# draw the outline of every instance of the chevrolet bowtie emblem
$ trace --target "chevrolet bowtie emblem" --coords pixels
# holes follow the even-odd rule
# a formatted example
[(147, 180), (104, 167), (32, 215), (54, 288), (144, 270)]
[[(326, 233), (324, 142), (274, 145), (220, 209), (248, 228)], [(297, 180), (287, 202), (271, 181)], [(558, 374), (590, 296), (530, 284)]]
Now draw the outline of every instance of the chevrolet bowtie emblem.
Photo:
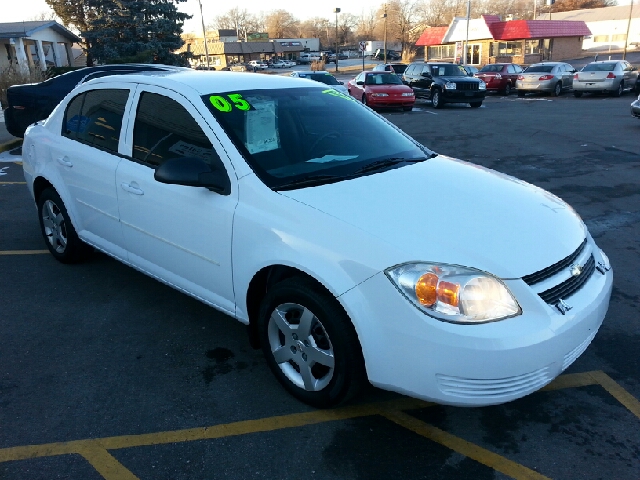
[(571, 275), (575, 277), (580, 275), (582, 272), (583, 267), (579, 265), (573, 264), (570, 267), (570, 271)]

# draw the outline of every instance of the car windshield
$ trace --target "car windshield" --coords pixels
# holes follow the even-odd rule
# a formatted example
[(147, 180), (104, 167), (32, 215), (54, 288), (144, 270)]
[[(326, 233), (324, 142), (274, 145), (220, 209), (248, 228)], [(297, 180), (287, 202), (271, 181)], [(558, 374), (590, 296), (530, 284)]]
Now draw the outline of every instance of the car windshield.
[(503, 69), (503, 65), (489, 64), (483, 67), (480, 71), (481, 72), (501, 72)]
[(373, 73), (367, 74), (365, 81), (365, 85), (401, 85), (402, 83), (401, 79), (394, 73), (384, 72), (379, 73)]
[(313, 73), (315, 74), (300, 74), (299, 76), (302, 78), (306, 78), (323, 83), (329, 85), (340, 85), (336, 78), (329, 74), (319, 74)]
[(616, 64), (614, 63), (592, 63), (585, 66), (582, 71), (588, 72), (591, 71), (596, 71), (607, 72), (614, 71), (615, 69)]
[(467, 76), (467, 72), (461, 67), (457, 65), (431, 65), (431, 72), (433, 77), (442, 76)]
[(299, 188), (309, 180), (328, 183), (375, 172), (376, 164), (388, 168), (426, 159), (434, 154), (416, 142), (354, 99), (331, 88), (315, 87), (216, 92), (200, 97), (241, 152), (258, 177), (273, 190)]
[(525, 70), (526, 73), (549, 73), (553, 71), (554, 65), (532, 65)]

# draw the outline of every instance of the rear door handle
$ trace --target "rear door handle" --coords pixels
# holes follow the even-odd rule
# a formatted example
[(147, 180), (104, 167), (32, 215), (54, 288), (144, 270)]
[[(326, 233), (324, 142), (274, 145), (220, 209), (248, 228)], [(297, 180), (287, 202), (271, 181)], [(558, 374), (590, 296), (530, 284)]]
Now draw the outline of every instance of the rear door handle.
[(72, 167), (73, 165), (73, 164), (66, 155), (61, 157), (59, 157), (56, 159), (58, 163), (64, 166), (68, 167)]
[(132, 184), (130, 184), (123, 182), (121, 184), (121, 188), (126, 191), (133, 194), (138, 195), (144, 195), (144, 191), (138, 187), (137, 183), (132, 181)]

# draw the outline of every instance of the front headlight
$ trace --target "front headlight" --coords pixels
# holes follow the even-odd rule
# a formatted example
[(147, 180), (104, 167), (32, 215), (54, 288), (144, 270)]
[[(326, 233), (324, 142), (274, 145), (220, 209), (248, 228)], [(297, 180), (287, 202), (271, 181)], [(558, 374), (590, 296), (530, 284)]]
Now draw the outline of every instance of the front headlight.
[(401, 96), (406, 97), (413, 97), (414, 95), (414, 93), (412, 92), (406, 92), (401, 94), (403, 95)]
[(385, 97), (389, 95), (386, 93), (372, 93), (371, 96), (376, 97)]
[(455, 90), (457, 87), (455, 82), (447, 82), (444, 84), (444, 88), (448, 90)]
[(481, 80), (480, 82), (479, 89), (480, 90), (486, 90), (486, 84), (485, 82)]
[(499, 320), (522, 314), (521, 308), (509, 290), (498, 278), (479, 270), (460, 266), (425, 262), (426, 263), (408, 263), (387, 269), (385, 273), (403, 295), (420, 310), (429, 315), (446, 322), (472, 324)]

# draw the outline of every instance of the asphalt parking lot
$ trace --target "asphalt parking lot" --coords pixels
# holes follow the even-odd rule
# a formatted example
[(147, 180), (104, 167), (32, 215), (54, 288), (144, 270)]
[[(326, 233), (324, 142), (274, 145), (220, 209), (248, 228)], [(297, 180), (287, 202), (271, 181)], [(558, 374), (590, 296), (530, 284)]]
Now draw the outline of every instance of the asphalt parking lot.
[(640, 294), (640, 121), (629, 116), (629, 104), (636, 96), (575, 98), (566, 94), (560, 97), (528, 96), (524, 99), (490, 95), (479, 110), (455, 104), (436, 111), (421, 99), (412, 113), (388, 112), (384, 116), (433, 150), (510, 174), (555, 193), (574, 207), (614, 266), (614, 289), (608, 316), (591, 346), (562, 376), (540, 392), (502, 406), (468, 409), (434, 405), (371, 388), (354, 404), (330, 411), (315, 411), (288, 396), (272, 377), (259, 351), (250, 349), (243, 325), (99, 253), (84, 265), (60, 265), (45, 250), (35, 210), (22, 179), (19, 155), (0, 155), (0, 279), (0, 479), (290, 479), (303, 477), (323, 479), (533, 479), (638, 480), (640, 476)]

